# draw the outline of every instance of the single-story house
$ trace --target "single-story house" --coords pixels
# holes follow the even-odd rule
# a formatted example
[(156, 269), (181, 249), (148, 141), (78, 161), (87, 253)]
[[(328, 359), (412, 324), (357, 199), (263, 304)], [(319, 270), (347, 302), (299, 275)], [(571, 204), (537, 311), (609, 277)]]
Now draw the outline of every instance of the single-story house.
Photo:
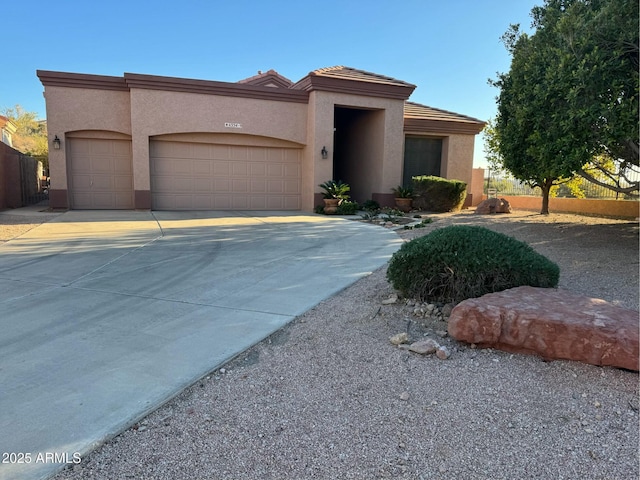
[(50, 143), (50, 206), (54, 208), (91, 209), (222, 210), (313, 210), (323, 198), (318, 184), (333, 179), (350, 183), (352, 199), (361, 202), (372, 199), (383, 205), (393, 205), (392, 187), (409, 182), (412, 175), (429, 174), (466, 181), (471, 187), (474, 140), (485, 124), (481, 120), (407, 101), (416, 86), (398, 79), (342, 66), (314, 70), (295, 84), (273, 70), (233, 83), (125, 73), (122, 77), (47, 71), (36, 72), (44, 87)]

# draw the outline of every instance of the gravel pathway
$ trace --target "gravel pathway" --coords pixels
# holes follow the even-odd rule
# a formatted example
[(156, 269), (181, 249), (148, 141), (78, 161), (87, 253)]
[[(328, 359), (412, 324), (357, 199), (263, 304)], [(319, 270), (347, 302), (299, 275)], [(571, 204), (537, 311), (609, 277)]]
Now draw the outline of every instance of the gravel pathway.
[[(536, 357), (472, 348), (436, 334), (446, 326), (441, 322), (419, 320), (405, 303), (382, 305), (392, 293), (383, 268), (315, 307), (284, 328), (197, 383), (75, 465), (59, 473), (55, 479), (375, 479), (639, 479), (638, 374), (563, 361), (545, 362)], [(607, 300), (627, 308), (638, 309), (638, 223), (559, 214), (540, 216), (526, 211), (502, 216), (476, 216), (468, 213), (434, 215), (435, 222), (422, 229), (398, 231), (407, 240), (448, 224), (481, 224), (526, 241), (561, 266), (560, 287)], [(429, 336), (448, 346), (452, 353), (448, 360), (419, 356), (390, 345), (388, 336), (407, 331), (413, 340)]]

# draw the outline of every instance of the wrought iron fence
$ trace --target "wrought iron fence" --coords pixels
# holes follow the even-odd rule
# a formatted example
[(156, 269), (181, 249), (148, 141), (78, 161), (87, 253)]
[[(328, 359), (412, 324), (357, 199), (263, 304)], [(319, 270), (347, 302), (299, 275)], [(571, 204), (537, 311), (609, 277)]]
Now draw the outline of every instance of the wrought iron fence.
[[(498, 175), (491, 175), (490, 171), (489, 174), (485, 179), (484, 186), (484, 193), (490, 197), (497, 196), (541, 196), (542, 194), (540, 187), (533, 188), (526, 184), (510, 176)], [(620, 193), (589, 181), (580, 177), (576, 182), (577, 188), (581, 191), (585, 198), (600, 199), (613, 199), (638, 200), (638, 193), (632, 194), (628, 194)], [(552, 195), (556, 197), (576, 198), (576, 196), (567, 185), (562, 184), (553, 188)], [(636, 171), (628, 171), (625, 176), (632, 182), (636, 182), (640, 180), (640, 172)], [(623, 187), (627, 187), (631, 184), (621, 179), (618, 184)]]

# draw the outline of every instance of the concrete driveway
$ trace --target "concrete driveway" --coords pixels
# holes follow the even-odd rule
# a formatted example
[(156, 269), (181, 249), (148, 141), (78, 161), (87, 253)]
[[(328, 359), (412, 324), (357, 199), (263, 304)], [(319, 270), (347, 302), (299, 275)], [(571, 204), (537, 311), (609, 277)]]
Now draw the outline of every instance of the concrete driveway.
[(380, 227), (332, 217), (276, 212), (150, 212), (70, 211), (14, 240), (0, 245), (0, 455), (0, 478), (46, 478), (132, 424), (197, 380), (323, 300), (383, 265), (402, 242), (396, 234)]

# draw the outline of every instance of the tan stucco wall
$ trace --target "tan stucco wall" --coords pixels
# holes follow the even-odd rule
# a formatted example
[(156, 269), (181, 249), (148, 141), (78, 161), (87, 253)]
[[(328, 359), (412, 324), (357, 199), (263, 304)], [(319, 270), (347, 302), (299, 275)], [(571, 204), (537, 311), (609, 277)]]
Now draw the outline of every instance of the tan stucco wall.
[[(131, 89), (131, 114), (133, 134), (133, 146), (134, 190), (150, 190), (149, 157), (149, 137), (166, 134), (192, 132), (214, 132), (272, 137), (302, 144), (306, 142), (306, 126), (307, 108), (306, 104), (201, 94), (140, 89)], [(239, 123), (242, 128), (225, 127), (225, 123)]]
[(471, 205), (474, 206), (478, 205), (483, 199), (484, 179), (485, 170), (482, 168), (474, 168), (472, 171), (472, 181), (470, 187), (468, 191), (472, 196)]
[(467, 183), (469, 193), (472, 183), (473, 160), (475, 135), (465, 135), (453, 134), (445, 137), (444, 136), (442, 150), (441, 176), (448, 179), (460, 180)]
[[(569, 198), (561, 198), (553, 197), (549, 199), (549, 209), (551, 213), (571, 213), (619, 217), (636, 219), (640, 216), (639, 201), (619, 200), (583, 199)], [(500, 196), (508, 201), (513, 209), (530, 210), (540, 212), (542, 205), (542, 197), (530, 196)], [(488, 198), (484, 195), (483, 199)]]
[[(49, 159), (51, 183), (51, 190), (64, 190), (68, 189), (67, 180), (66, 136), (69, 132), (90, 130), (111, 131), (127, 135), (131, 135), (130, 105), (128, 92), (124, 91), (85, 89), (49, 86), (45, 90), (47, 118), (47, 127), (49, 134)], [(60, 150), (55, 150), (51, 145), (56, 134), (62, 143)]]
[[(387, 193), (400, 182), (403, 162), (403, 134), (404, 100), (380, 98), (321, 91), (312, 91), (309, 100), (309, 117), (308, 121), (306, 163), (315, 165), (311, 181), (307, 180), (305, 184), (318, 194), (322, 191), (317, 185), (333, 178), (333, 142), (334, 110), (335, 106), (379, 110), (379, 116), (372, 116), (369, 121), (376, 125), (370, 126), (375, 130), (380, 130), (376, 123), (381, 121), (383, 134), (376, 138), (372, 138), (366, 152), (372, 167), (378, 171), (366, 177), (366, 185), (361, 187), (372, 193)], [(327, 160), (321, 160), (320, 151), (324, 145), (330, 151)], [(313, 201), (307, 204), (303, 198), (303, 209), (310, 210), (314, 208)]]

